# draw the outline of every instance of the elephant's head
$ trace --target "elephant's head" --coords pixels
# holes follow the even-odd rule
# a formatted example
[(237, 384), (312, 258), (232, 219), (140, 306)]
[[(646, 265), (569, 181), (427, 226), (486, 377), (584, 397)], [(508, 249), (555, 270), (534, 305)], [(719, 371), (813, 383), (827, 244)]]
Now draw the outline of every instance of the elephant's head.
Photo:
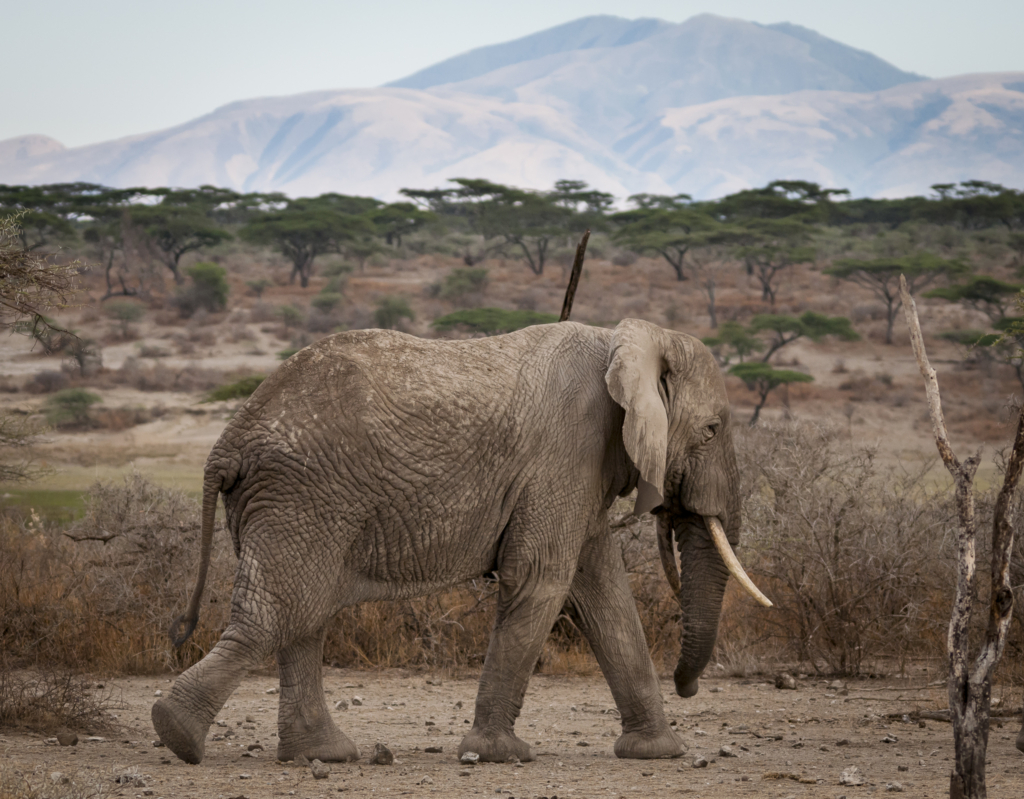
[[(636, 320), (625, 320), (614, 329), (606, 381), (610, 394), (625, 411), (622, 434), (624, 446), (639, 474), (636, 514), (651, 510), (657, 515), (659, 548), (666, 573), (682, 607), (682, 651), (674, 674), (677, 694), (688, 698), (698, 691), (698, 678), (711, 658), (727, 578), (731, 572), (758, 601), (771, 605), (745, 574), (731, 548), (738, 543), (741, 518), (739, 478), (732, 438), (730, 408), (719, 367), (706, 347), (695, 338)], [(673, 535), (679, 548), (679, 571), (675, 562)]]

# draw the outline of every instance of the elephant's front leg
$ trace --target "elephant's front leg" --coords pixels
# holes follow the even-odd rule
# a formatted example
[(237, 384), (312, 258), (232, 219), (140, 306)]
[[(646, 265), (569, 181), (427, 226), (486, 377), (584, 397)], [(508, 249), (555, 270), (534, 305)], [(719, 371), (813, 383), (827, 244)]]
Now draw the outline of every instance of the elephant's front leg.
[(608, 534), (599, 534), (586, 543), (581, 554), (569, 597), (578, 625), (590, 644), (608, 683), (621, 716), (623, 732), (613, 750), (618, 757), (645, 759), (680, 756), (686, 751), (666, 722), (661, 692), (631, 591), (619, 548)]
[(355, 761), (360, 757), (356, 745), (337, 728), (330, 716), (324, 694), (321, 665), (325, 630), (322, 628), (311, 635), (292, 643), (278, 653), (281, 692), (279, 708), (279, 741), (276, 758), (281, 761), (290, 761), (303, 754), (308, 760), (318, 759), (325, 762)]
[(509, 567), (507, 571), (500, 569), (498, 613), (481, 676), (473, 727), (460, 744), (458, 751), (459, 756), (469, 751), (479, 754), (482, 761), (503, 762), (515, 757), (524, 762), (535, 759), (529, 745), (514, 734), (514, 724), (521, 709), (527, 684), (550, 630), (566, 596), (569, 580), (565, 577), (542, 574), (524, 564), (523, 568)]

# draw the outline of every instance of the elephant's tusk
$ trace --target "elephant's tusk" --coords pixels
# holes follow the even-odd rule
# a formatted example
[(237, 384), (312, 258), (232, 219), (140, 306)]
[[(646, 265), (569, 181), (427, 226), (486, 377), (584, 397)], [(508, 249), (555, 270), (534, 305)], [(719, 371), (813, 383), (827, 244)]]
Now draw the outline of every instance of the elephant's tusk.
[(672, 537), (672, 526), (666, 513), (660, 513), (656, 515), (658, 548), (663, 568), (674, 596), (680, 601), (681, 586), (676, 562)]
[(705, 516), (704, 520), (719, 553), (723, 559), (729, 571), (738, 581), (743, 588), (758, 602), (766, 607), (772, 607), (773, 603), (759, 590), (744, 570), (726, 537), (723, 527), (716, 517)]

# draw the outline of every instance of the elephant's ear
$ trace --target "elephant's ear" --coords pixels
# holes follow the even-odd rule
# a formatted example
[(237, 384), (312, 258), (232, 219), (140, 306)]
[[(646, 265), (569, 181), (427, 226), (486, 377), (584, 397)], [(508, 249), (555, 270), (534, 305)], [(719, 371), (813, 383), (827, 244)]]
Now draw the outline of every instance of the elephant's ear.
[(605, 378), (610, 395), (626, 411), (623, 427), (623, 440), (627, 452), (640, 473), (635, 514), (648, 511), (662, 503), (667, 454), (668, 423), (667, 412), (658, 388), (665, 361), (661, 343), (661, 331), (649, 323), (628, 319), (622, 321), (613, 332), (609, 367)]

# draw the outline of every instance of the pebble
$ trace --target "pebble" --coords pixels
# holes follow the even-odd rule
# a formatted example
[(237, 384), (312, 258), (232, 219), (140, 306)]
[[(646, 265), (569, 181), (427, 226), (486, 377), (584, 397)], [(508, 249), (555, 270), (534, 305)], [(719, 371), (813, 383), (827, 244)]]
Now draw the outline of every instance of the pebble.
[(477, 764), (480, 759), (480, 754), (470, 751), (466, 751), (460, 758), (460, 762), (467, 764)]
[(154, 748), (161, 748), (165, 747), (165, 745), (162, 741), (158, 740), (153, 740), (152, 744)]
[(429, 776), (424, 776), (419, 782), (420, 785), (431, 785), (434, 783), (433, 779)]
[(436, 746), (425, 747), (424, 752), (426, 753), (435, 754), (439, 754), (443, 753), (443, 747)]
[(716, 686), (709, 689), (710, 694), (711, 693), (718, 693), (723, 692), (724, 688), (717, 686)]
[(269, 689), (264, 692), (268, 695), (274, 695), (279, 693), (279, 688), (277, 687), (273, 687)]
[(349, 706), (348, 700), (339, 700), (334, 703), (335, 710), (347, 710)]
[(796, 679), (791, 674), (783, 672), (775, 676), (774, 682), (776, 689), (785, 690), (796, 690), (797, 686)]
[(245, 722), (251, 724), (256, 722), (255, 718), (251, 715), (246, 715), (245, 718)]
[(849, 739), (839, 739), (841, 740), (837, 741), (835, 745), (838, 747), (846, 746), (850, 745), (850, 743)]
[(90, 736), (85, 739), (87, 742), (100, 743), (106, 742), (107, 738), (100, 736)]
[(394, 755), (388, 747), (380, 743), (377, 743), (369, 760), (370, 765), (391, 766), (394, 762)]
[(840, 784), (846, 786), (857, 786), (865, 784), (865, 780), (858, 767), (852, 766), (842, 771), (840, 778)]
[(905, 765), (899, 765), (898, 767), (898, 771), (901, 772), (907, 772), (909, 769), (909, 767)]
[(163, 691), (158, 689), (154, 692), (154, 696), (157, 697), (162, 697), (163, 695)]
[(53, 772), (49, 775), (51, 781), (55, 784), (66, 784), (70, 783), (70, 778), (69, 778), (61, 772), (57, 771)]
[(459, 776), (464, 776), (462, 777), (470, 776), (472, 772), (468, 769), (464, 769), (459, 772)]
[(886, 783), (886, 792), (903, 792), (904, 788), (900, 782), (895, 782), (891, 783)]
[(846, 688), (846, 684), (839, 680), (835, 680), (827, 685), (828, 690), (836, 691), (840, 691)]
[(737, 757), (737, 755), (731, 747), (727, 745), (723, 745), (719, 751), (719, 755), (726, 758)]
[(216, 726), (223, 728), (227, 727), (228, 725), (226, 721), (222, 720), (216, 720), (215, 722)]
[(239, 775), (239, 779), (243, 780), (247, 780), (252, 779), (252, 775), (248, 773), (243, 773)]
[(703, 755), (698, 755), (693, 758), (692, 764), (692, 768), (704, 768), (708, 766), (708, 761)]
[(883, 743), (894, 743), (898, 742), (898, 738), (890, 733), (885, 736), (881, 741)]
[(576, 745), (579, 747), (588, 747), (589, 743), (585, 741), (581, 740), (582, 741), (578, 741)]
[(322, 780), (327, 778), (331, 771), (331, 767), (328, 765), (323, 763), (318, 759), (314, 759), (310, 765), (310, 770), (314, 779), (318, 780)]
[(73, 746), (77, 745), (79, 740), (77, 735), (74, 732), (57, 732), (56, 739), (61, 746)]
[(357, 695), (352, 697), (351, 702), (351, 706), (362, 706), (363, 702), (362, 697)]
[(251, 751), (246, 751), (240, 756), (250, 758), (258, 758), (258, 753)]
[(649, 777), (653, 776), (654, 772), (652, 771), (645, 771), (640, 774), (644, 777)]
[(259, 743), (255, 743), (248, 745), (247, 750), (251, 752), (256, 751), (263, 751), (264, 747)]

